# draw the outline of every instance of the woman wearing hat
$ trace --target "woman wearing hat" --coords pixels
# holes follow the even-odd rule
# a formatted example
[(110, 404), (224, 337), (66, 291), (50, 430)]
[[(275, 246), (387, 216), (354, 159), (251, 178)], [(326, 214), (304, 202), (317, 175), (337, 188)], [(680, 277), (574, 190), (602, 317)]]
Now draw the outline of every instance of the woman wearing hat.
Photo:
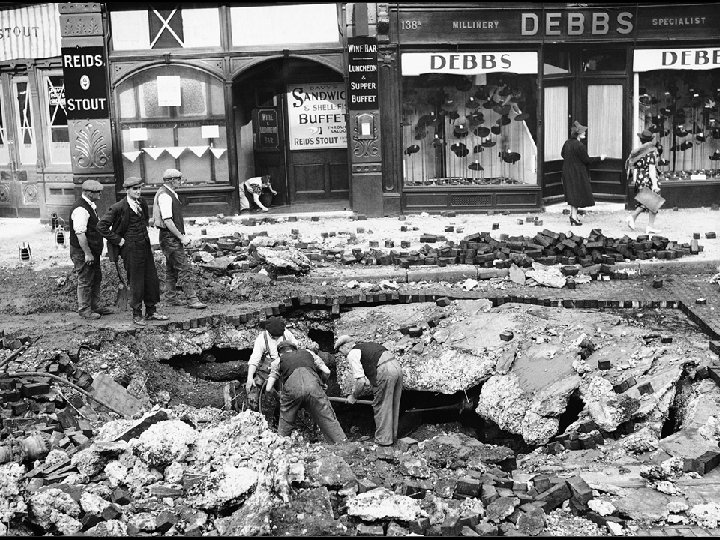
[(570, 138), (564, 143), (561, 153), (563, 159), (562, 180), (566, 201), (570, 206), (570, 226), (582, 225), (578, 218), (577, 208), (594, 206), (595, 202), (591, 187), (588, 166), (592, 163), (604, 160), (606, 156), (604, 154), (599, 157), (589, 157), (585, 146), (581, 141), (587, 137), (587, 128), (576, 121), (572, 125)]
[[(657, 173), (657, 165), (658, 151), (654, 141), (653, 133), (647, 129), (637, 135), (642, 144), (632, 150), (624, 165), (628, 176), (632, 173), (632, 182), (635, 186), (634, 191), (636, 196), (642, 187), (650, 188), (656, 193), (660, 192)], [(634, 212), (626, 218), (626, 223), (631, 230), (635, 230), (635, 221), (640, 214), (647, 211), (649, 213), (646, 234), (656, 234), (661, 232), (654, 228), (655, 219), (658, 211), (653, 212), (638, 201)]]

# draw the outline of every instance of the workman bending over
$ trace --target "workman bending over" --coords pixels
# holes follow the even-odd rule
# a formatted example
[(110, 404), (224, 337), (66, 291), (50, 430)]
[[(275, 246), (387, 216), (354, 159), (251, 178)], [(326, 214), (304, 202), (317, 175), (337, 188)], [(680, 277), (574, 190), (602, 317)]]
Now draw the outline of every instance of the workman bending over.
[(376, 443), (383, 446), (390, 446), (397, 441), (400, 404), (403, 385), (403, 376), (400, 364), (388, 350), (380, 344), (371, 342), (364, 342), (356, 343), (349, 335), (341, 335), (335, 343), (335, 349), (346, 356), (351, 368), (354, 379), (354, 387), (347, 399), (349, 403), (354, 403), (368, 384), (372, 386), (374, 418), (376, 427), (375, 438)]
[(317, 355), (306, 349), (298, 349), (294, 343), (282, 340), (277, 346), (279, 357), (271, 363), (271, 369), (266, 388), (268, 392), (272, 391), (278, 378), (282, 382), (280, 397), (280, 417), (278, 427), (278, 435), (287, 436), (292, 431), (299, 408), (306, 408), (326, 438), (332, 443), (345, 442), (346, 438), (323, 387), (322, 376), (326, 381), (330, 374), (330, 370)]

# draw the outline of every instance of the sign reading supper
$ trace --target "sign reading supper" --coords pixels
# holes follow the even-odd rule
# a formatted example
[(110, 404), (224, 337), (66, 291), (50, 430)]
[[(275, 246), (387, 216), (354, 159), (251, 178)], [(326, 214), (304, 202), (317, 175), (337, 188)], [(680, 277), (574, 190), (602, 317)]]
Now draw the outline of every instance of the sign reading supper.
[(290, 150), (320, 149), (327, 148), (347, 148), (346, 119), (346, 89), (344, 83), (321, 83), (315, 84), (299, 85), (288, 87), (286, 96), (287, 102)]

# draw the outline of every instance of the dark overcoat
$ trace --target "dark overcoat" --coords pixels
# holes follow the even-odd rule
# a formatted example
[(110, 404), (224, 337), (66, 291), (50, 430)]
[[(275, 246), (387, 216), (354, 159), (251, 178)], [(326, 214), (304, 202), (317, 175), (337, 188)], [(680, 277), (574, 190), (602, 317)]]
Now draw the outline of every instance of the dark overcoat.
[(570, 138), (564, 144), (561, 153), (563, 159), (562, 180), (564, 191), (565, 199), (568, 204), (577, 208), (592, 207), (595, 203), (590, 182), (590, 177), (588, 167), (591, 163), (599, 162), (601, 157), (590, 157), (584, 144), (579, 140), (575, 138)]

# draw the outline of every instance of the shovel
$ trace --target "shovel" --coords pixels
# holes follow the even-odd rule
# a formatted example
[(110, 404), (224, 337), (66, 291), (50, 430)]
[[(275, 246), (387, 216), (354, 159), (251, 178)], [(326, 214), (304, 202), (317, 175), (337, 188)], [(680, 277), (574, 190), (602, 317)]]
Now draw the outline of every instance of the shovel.
[(116, 260), (115, 265), (119, 281), (116, 299), (115, 302), (115, 306), (118, 310), (122, 311), (126, 311), (128, 307), (128, 287), (121, 273), (119, 266), (118, 260)]

